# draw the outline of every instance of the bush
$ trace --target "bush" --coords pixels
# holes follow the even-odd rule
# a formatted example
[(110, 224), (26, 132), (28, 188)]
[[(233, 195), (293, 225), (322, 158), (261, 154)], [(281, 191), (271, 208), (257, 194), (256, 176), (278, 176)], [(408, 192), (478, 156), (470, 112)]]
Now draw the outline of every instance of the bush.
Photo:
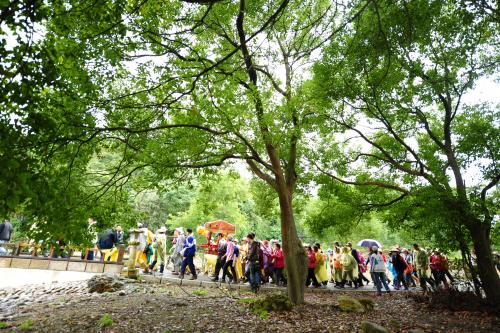
[(287, 295), (279, 293), (280, 294), (269, 294), (262, 298), (244, 298), (237, 300), (242, 303), (249, 304), (251, 312), (265, 320), (269, 317), (271, 311), (287, 311), (292, 309), (293, 305)]
[(199, 296), (206, 296), (208, 293), (208, 291), (202, 288), (199, 288), (193, 291), (193, 293), (194, 295)]
[(18, 327), (23, 330), (27, 330), (32, 328), (33, 324), (32, 320), (27, 320), (22, 323), (20, 323), (22, 324)]
[(110, 326), (113, 324), (113, 321), (110, 315), (106, 313), (100, 319), (98, 323), (98, 326), (102, 328)]

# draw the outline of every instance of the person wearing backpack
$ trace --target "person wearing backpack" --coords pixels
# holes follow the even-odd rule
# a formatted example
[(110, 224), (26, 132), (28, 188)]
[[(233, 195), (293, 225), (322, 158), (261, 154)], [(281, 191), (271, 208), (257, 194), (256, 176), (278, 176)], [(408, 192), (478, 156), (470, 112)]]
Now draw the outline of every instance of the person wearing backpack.
[(261, 245), (259, 241), (254, 240), (255, 236), (253, 233), (247, 234), (248, 245), (249, 243), (247, 259), (248, 276), (252, 291), (256, 293), (258, 292), (260, 285), (260, 272), (263, 267), (263, 253), (261, 249)]
[(393, 266), (396, 273), (394, 284), (395, 284), (395, 290), (399, 290), (401, 284), (403, 285), (405, 290), (408, 290), (408, 285), (405, 278), (405, 273), (404, 273), (407, 268), (407, 264), (403, 258), (400, 254), (399, 249), (395, 248), (392, 248), (390, 254), (391, 252), (391, 257)]
[(104, 232), (99, 235), (98, 243), (98, 247), (101, 254), (101, 261), (105, 261), (105, 259), (107, 255), (117, 242), (118, 241), (116, 233), (111, 228), (104, 231)]
[(1, 225), (0, 223), (0, 255), (5, 255), (7, 254), (7, 250), (2, 246), (1, 245), (10, 241), (13, 230), (13, 227), (9, 220), (5, 220)]
[(217, 260), (215, 269), (214, 276), (211, 281), (215, 282), (219, 281), (219, 277), (220, 271), (224, 266), (226, 262), (227, 242), (224, 238), (224, 236), (220, 231), (217, 235), (217, 239), (216, 244), (217, 244), (218, 252)]
[(374, 279), (374, 283), (377, 289), (377, 294), (380, 296), (382, 293), (382, 283), (387, 293), (390, 293), (390, 290), (385, 272), (386, 272), (386, 268), (384, 260), (382, 256), (378, 251), (378, 246), (372, 246), (372, 252), (369, 257), (370, 261), (370, 271)]

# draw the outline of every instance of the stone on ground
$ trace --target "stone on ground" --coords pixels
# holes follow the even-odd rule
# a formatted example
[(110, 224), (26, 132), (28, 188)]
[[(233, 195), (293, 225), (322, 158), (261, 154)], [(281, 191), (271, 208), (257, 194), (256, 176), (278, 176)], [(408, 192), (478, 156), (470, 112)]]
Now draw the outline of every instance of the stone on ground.
[(361, 324), (362, 331), (365, 333), (389, 333), (389, 330), (388, 330), (381, 326), (377, 324), (371, 322), (365, 321), (364, 320)]
[(263, 309), (267, 311), (287, 311), (292, 309), (293, 305), (287, 295), (279, 293), (274, 294), (270, 294), (261, 299), (257, 299), (256, 301), (251, 304), (251, 308), (258, 308)]
[(124, 287), (124, 283), (114, 276), (108, 275), (97, 275), (89, 279), (87, 283), (88, 291), (91, 293), (95, 292), (99, 293), (110, 292), (114, 292), (120, 290)]
[(362, 303), (358, 300), (354, 298), (345, 296), (342, 296), (338, 298), (339, 306), (338, 306), (341, 311), (348, 312), (354, 312), (361, 313), (365, 312), (365, 308)]

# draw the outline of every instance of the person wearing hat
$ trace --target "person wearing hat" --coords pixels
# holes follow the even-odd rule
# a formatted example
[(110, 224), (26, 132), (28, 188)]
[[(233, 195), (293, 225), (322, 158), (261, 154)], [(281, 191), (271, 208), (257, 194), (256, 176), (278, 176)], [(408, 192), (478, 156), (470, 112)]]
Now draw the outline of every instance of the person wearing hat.
[(374, 283), (377, 289), (377, 294), (380, 295), (382, 294), (382, 283), (387, 293), (390, 293), (390, 290), (385, 273), (386, 272), (386, 268), (385, 264), (384, 259), (380, 253), (378, 247), (374, 245), (371, 249), (371, 253), (369, 258), (370, 268), (370, 272), (374, 280)]
[(407, 264), (402, 256), (401, 256), (399, 248), (395, 247), (390, 250), (391, 259), (394, 270), (396, 274), (394, 278), (394, 289), (399, 290), (401, 284), (403, 285), (405, 290), (409, 290), (406, 280), (405, 275), (405, 271), (407, 268)]
[(420, 248), (420, 247), (417, 243), (413, 244), (414, 252), (414, 264), (416, 268), (421, 287), (426, 293), (427, 289), (427, 282), (432, 288), (433, 284), (430, 279), (429, 264), (429, 258), (425, 250)]
[(166, 245), (166, 234), (167, 230), (165, 227), (161, 227), (161, 228), (157, 230), (157, 235), (156, 235), (152, 245), (154, 252), (153, 259), (150, 265), (150, 271), (152, 271), (159, 259), (160, 265), (159, 273), (163, 275), (165, 265)]

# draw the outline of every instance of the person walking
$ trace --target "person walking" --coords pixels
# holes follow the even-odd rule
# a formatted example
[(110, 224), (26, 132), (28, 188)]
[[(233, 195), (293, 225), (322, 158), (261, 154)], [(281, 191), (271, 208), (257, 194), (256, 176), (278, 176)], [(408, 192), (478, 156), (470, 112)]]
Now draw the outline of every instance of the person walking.
[(390, 293), (390, 289), (387, 280), (385, 272), (386, 272), (386, 268), (384, 260), (382, 256), (378, 251), (378, 247), (373, 245), (372, 250), (369, 259), (370, 267), (370, 271), (374, 281), (373, 281), (376, 287), (378, 296), (382, 294), (382, 283), (387, 293)]
[(171, 258), (173, 265), (173, 269), (172, 274), (174, 275), (178, 275), (183, 259), (182, 253), (184, 246), (185, 240), (184, 231), (182, 227), (179, 227), (175, 229), (174, 233), (174, 237), (176, 237), (174, 240), (175, 243), (173, 249), (172, 253)]
[(326, 268), (326, 261), (325, 256), (320, 247), (320, 243), (316, 243), (313, 249), (316, 255), (316, 260), (315, 275), (318, 282), (324, 286), (326, 286), (328, 282), (328, 276)]
[(342, 253), (343, 251), (342, 258), (342, 281), (341, 288), (344, 288), (346, 283), (350, 282), (354, 284), (354, 288), (357, 289), (358, 287), (358, 264), (357, 262), (351, 253), (351, 249), (347, 246), (342, 249)]
[(7, 250), (1, 245), (9, 242), (11, 238), (13, 230), (13, 226), (9, 220), (5, 220), (4, 222), (0, 224), (0, 255), (7, 255)]
[(187, 235), (184, 243), (183, 254), (184, 259), (183, 260), (181, 267), (179, 278), (183, 279), (185, 274), (186, 266), (188, 266), (191, 273), (191, 277), (190, 280), (197, 280), (197, 273), (194, 264), (194, 257), (196, 253), (196, 240), (192, 233), (192, 228), (186, 229)]
[(401, 255), (400, 254), (399, 249), (395, 248), (393, 248), (390, 252), (391, 256), (392, 264), (395, 271), (396, 272), (394, 284), (396, 290), (399, 290), (401, 284), (403, 285), (405, 290), (408, 290), (408, 285), (406, 281), (405, 274), (405, 270), (407, 269), (407, 265), (405, 261)]
[(223, 234), (219, 232), (217, 235), (217, 241), (218, 253), (217, 260), (215, 268), (214, 276), (212, 280), (213, 282), (217, 282), (219, 280), (219, 276), (220, 270), (224, 267), (226, 260), (227, 245), (227, 241), (224, 239)]
[(99, 235), (98, 243), (98, 248), (100, 252), (101, 256), (100, 260), (103, 261), (107, 261), (111, 258), (107, 257), (115, 245), (118, 241), (117, 235), (115, 231), (113, 229), (109, 228)]
[(312, 282), (313, 287), (317, 288), (321, 286), (319, 284), (315, 275), (316, 261), (316, 255), (312, 247), (308, 245), (305, 248), (307, 252), (308, 266), (308, 272), (306, 282), (306, 287), (309, 287)]
[(436, 287), (440, 287), (439, 286), (442, 282), (445, 290), (447, 290), (449, 287), (446, 277), (445, 272), (446, 269), (447, 271), (447, 261), (446, 259), (441, 253), (438, 249), (434, 250), (431, 262), (432, 267), (433, 265), (434, 271), (433, 270)]
[(274, 250), (272, 255), (274, 268), (274, 277), (273, 279), (278, 286), (282, 284), (282, 285), (286, 285), (286, 280), (283, 274), (283, 271), (285, 266), (285, 262), (283, 252), (280, 244), (276, 242), (274, 245)]
[(166, 232), (167, 230), (164, 226), (157, 230), (157, 234), (154, 239), (152, 247), (153, 247), (154, 251), (153, 259), (150, 265), (150, 270), (151, 272), (159, 260), (160, 264), (159, 273), (163, 275), (165, 265), (166, 247)]
[(336, 288), (340, 288), (342, 283), (342, 256), (341, 249), (339, 246), (335, 246), (334, 249), (333, 260), (333, 264), (334, 276), (333, 278), (335, 282), (335, 286)]
[(407, 249), (403, 249), (403, 256), (405, 261), (407, 265), (407, 267), (404, 273), (405, 275), (405, 279), (408, 286), (416, 287), (416, 283), (414, 277), (414, 271), (413, 256), (411, 252)]
[(416, 243), (413, 244), (414, 252), (414, 264), (417, 270), (418, 277), (422, 288), (425, 292), (428, 290), (427, 283), (432, 287), (432, 282), (430, 281), (429, 266), (429, 258), (425, 250), (421, 249), (419, 245)]
[(263, 267), (263, 254), (261, 248), (261, 244), (253, 238), (256, 236), (252, 233), (247, 235), (248, 246), (247, 263), (248, 275), (251, 288), (253, 292), (257, 293), (260, 287), (260, 271)]
[(225, 279), (229, 269), (231, 269), (232, 278), (231, 276), (229, 282), (237, 283), (237, 276), (235, 268), (233, 264), (235, 259), (235, 248), (236, 246), (233, 241), (233, 236), (229, 235), (227, 239), (226, 250), (225, 258), (225, 262), (223, 268), (223, 273), (221, 281), (223, 283), (227, 282), (226, 281)]

